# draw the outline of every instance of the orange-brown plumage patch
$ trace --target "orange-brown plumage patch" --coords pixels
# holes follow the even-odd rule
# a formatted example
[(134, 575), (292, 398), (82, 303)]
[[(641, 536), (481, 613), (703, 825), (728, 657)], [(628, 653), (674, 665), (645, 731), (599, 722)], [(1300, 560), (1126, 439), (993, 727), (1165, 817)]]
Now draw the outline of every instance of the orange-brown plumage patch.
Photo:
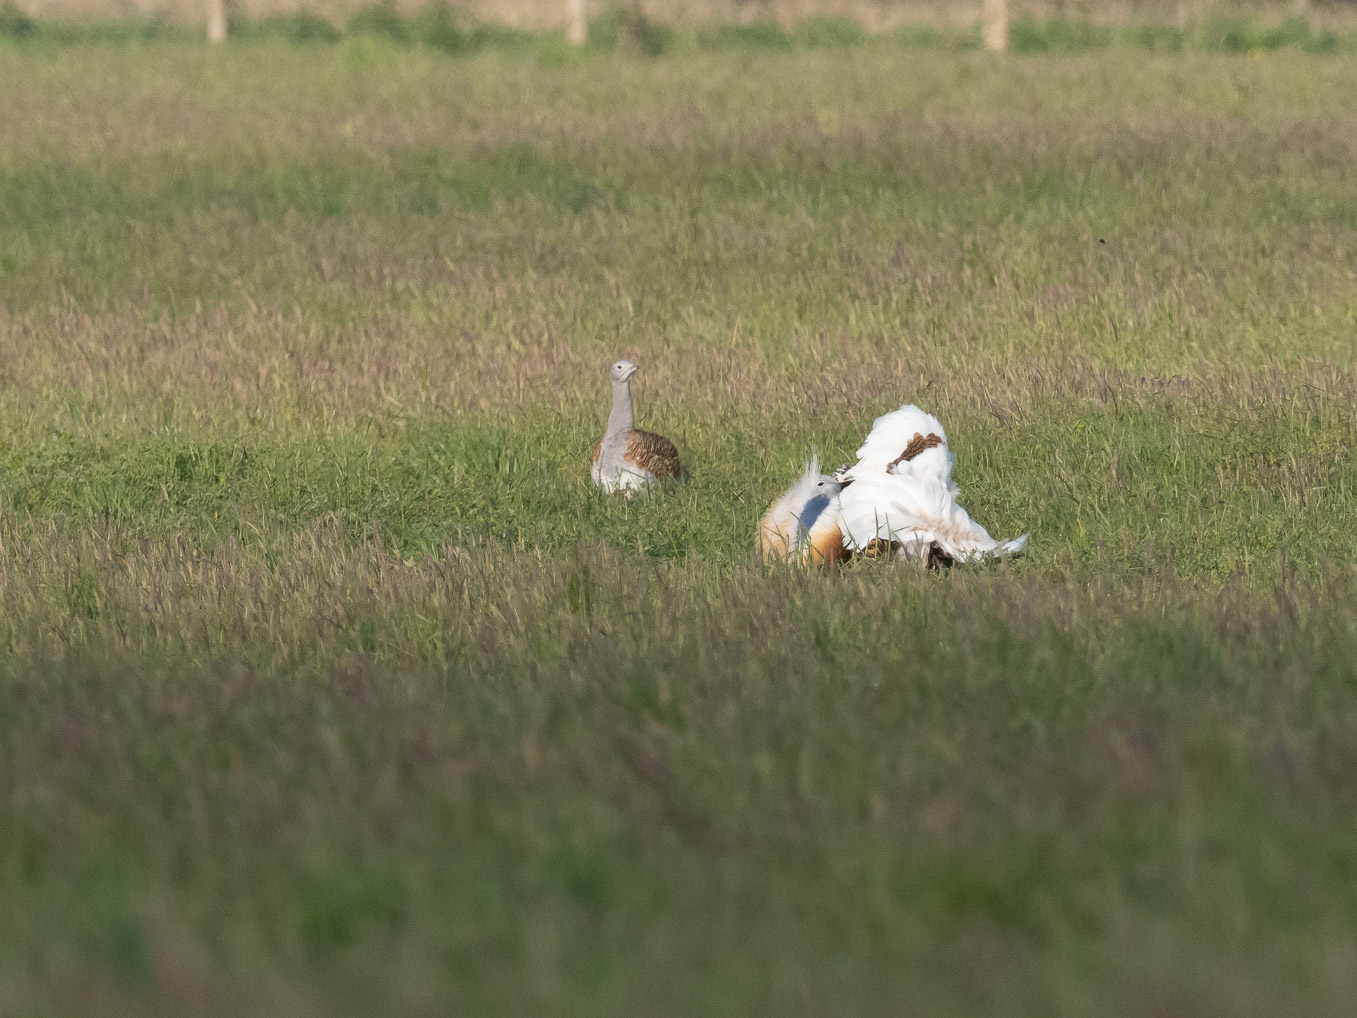
[(591, 468), (597, 465), (601, 457), (602, 445), (602, 441), (600, 441), (593, 450), (590, 460), (590, 464)]
[(769, 563), (785, 561), (791, 557), (795, 543), (795, 533), (796, 521), (794, 517), (776, 518), (774, 511), (776, 506), (768, 511), (760, 522), (757, 540), (757, 549), (762, 559)]
[(900, 546), (898, 542), (878, 537), (870, 540), (863, 550), (863, 554), (866, 558), (874, 560), (880, 559), (885, 560), (892, 559)]
[(624, 456), (625, 462), (630, 466), (648, 473), (659, 480), (683, 477), (683, 470), (676, 447), (663, 435), (637, 430), (631, 433)]
[(901, 462), (906, 462), (916, 457), (928, 449), (936, 447), (942, 444), (942, 438), (936, 434), (931, 433), (926, 436), (916, 432), (901, 455), (887, 465), (887, 471)]
[(770, 564), (777, 563), (801, 564), (824, 568), (830, 568), (851, 558), (851, 551), (845, 546), (842, 531), (836, 519), (828, 515), (812, 527), (804, 543), (798, 542), (798, 522), (794, 515), (777, 516), (775, 505), (760, 522), (757, 544), (757, 549), (763, 561)]
[(851, 558), (851, 551), (845, 546), (842, 531), (836, 520), (822, 525), (813, 527), (811, 531), (807, 559), (813, 565), (829, 569)]

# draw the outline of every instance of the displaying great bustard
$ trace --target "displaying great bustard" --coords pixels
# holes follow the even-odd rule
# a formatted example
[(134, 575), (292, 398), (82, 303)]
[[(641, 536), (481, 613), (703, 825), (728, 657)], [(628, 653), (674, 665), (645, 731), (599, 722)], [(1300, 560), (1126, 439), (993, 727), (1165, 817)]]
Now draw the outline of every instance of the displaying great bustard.
[(629, 380), (639, 371), (637, 365), (627, 360), (619, 360), (610, 367), (612, 406), (604, 436), (591, 456), (591, 479), (596, 486), (609, 493), (620, 491), (629, 495), (638, 490), (649, 488), (657, 482), (669, 479), (680, 479), (685, 476), (676, 448), (670, 440), (660, 435), (635, 429)]
[[(956, 502), (958, 491), (950, 476), (954, 460), (939, 420), (909, 404), (876, 419), (852, 466), (845, 466), (829, 478), (840, 486), (824, 506), (813, 511), (813, 520), (794, 542), (779, 542), (775, 535), (782, 533), (772, 519), (791, 516), (804, 521), (816, 493), (803, 475), (773, 506), (760, 528), (759, 547), (766, 561), (793, 560), (815, 564), (830, 564), (855, 554), (870, 557), (899, 557), (933, 566), (1006, 557), (1023, 551), (1028, 536), (998, 542)], [(836, 538), (843, 551), (839, 558), (830, 552)]]

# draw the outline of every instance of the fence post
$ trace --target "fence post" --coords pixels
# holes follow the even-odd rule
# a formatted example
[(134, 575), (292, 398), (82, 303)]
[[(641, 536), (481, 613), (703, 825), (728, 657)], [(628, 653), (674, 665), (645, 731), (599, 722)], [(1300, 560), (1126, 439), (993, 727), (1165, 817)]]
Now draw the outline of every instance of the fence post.
[(566, 32), (567, 43), (578, 46), (585, 44), (587, 37), (587, 26), (585, 14), (585, 0), (566, 0), (567, 4), (568, 20)]
[(982, 32), (985, 49), (992, 51), (1005, 51), (1008, 45), (1008, 25), (1007, 0), (983, 0), (983, 21)]
[(225, 0), (207, 0), (208, 10), (207, 39), (209, 43), (218, 44), (226, 41), (228, 31)]

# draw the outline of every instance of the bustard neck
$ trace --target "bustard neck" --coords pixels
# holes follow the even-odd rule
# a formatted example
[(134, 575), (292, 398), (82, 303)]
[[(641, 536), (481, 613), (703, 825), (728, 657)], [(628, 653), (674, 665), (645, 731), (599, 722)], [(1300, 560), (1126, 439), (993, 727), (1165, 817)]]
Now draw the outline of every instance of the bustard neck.
[(625, 435), (633, 430), (633, 411), (630, 390), (630, 381), (612, 381), (612, 405), (605, 438), (615, 438)]

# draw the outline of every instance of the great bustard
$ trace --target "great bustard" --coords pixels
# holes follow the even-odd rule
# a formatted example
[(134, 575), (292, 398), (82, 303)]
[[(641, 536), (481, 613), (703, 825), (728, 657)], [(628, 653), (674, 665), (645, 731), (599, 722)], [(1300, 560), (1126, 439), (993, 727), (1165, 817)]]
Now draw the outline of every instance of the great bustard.
[(677, 451), (672, 442), (663, 436), (634, 428), (630, 381), (639, 369), (632, 361), (619, 360), (610, 367), (612, 406), (604, 436), (594, 450), (591, 459), (591, 479), (596, 486), (609, 493), (621, 491), (627, 494), (650, 487), (658, 481), (685, 477)]
[[(1027, 542), (1027, 535), (1008, 541), (996, 541), (956, 503), (958, 491), (950, 476), (954, 460), (940, 421), (915, 406), (908, 405), (876, 419), (852, 466), (841, 467), (832, 477), (841, 489), (818, 514), (807, 531), (805, 547), (828, 550), (837, 536), (845, 556), (900, 557), (936, 567), (961, 562), (1000, 558), (1021, 553)], [(838, 561), (825, 551), (803, 552), (802, 560), (823, 563)], [(759, 546), (767, 560), (791, 557), (770, 554), (771, 543), (760, 531)], [(774, 509), (805, 483), (805, 476), (774, 505)]]

